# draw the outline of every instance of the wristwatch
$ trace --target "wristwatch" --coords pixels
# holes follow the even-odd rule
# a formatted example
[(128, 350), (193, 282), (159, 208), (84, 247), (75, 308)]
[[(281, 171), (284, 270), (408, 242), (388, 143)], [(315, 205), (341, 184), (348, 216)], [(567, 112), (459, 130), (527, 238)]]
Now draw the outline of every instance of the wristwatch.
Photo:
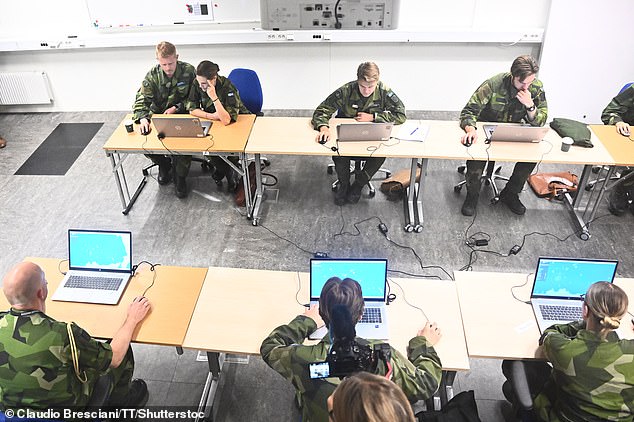
[(528, 112), (531, 112), (535, 110), (536, 108), (535, 104), (534, 104), (530, 107), (526, 108), (527, 113)]

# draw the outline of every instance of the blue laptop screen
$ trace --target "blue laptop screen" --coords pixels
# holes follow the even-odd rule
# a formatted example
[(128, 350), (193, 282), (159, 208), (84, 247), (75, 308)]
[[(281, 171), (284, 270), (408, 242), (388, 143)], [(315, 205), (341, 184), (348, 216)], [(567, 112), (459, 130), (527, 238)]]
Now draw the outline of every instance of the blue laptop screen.
[(310, 263), (311, 300), (318, 300), (322, 289), (328, 279), (335, 276), (342, 279), (347, 278), (353, 279), (361, 285), (363, 296), (365, 300), (385, 300), (385, 296), (387, 268), (387, 260), (383, 259), (375, 259), (357, 260), (347, 259), (343, 260), (337, 259), (325, 259), (323, 260), (313, 259)]
[(586, 293), (587, 289), (594, 283), (600, 281), (612, 282), (615, 275), (617, 265), (617, 261), (608, 260), (571, 259), (561, 258), (539, 258), (532, 295), (534, 297), (577, 298)]
[(69, 230), (69, 265), (70, 269), (115, 271), (127, 272), (131, 272), (131, 232), (125, 232), (96, 231), (78, 230)]

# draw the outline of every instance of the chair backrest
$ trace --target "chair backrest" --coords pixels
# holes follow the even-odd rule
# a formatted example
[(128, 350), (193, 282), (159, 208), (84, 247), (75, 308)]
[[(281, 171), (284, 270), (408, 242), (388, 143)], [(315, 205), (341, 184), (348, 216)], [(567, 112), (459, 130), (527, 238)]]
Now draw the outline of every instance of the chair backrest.
[(258, 115), (262, 115), (262, 107), (263, 101), (262, 88), (257, 73), (251, 69), (237, 68), (232, 70), (228, 76), (228, 78), (238, 90), (240, 97), (248, 110), (252, 113)]
[(634, 83), (632, 82), (628, 83), (626, 83), (621, 89), (619, 92), (620, 93), (624, 91), (628, 88)]

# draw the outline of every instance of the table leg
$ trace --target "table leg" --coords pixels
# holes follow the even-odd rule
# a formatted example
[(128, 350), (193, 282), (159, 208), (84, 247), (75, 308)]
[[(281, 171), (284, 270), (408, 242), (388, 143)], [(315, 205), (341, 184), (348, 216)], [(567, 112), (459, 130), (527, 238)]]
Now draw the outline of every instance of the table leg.
[[(416, 195), (417, 215), (417, 223), (414, 229), (415, 232), (418, 233), (422, 232), (424, 220), (423, 209), (423, 199), (425, 187), (424, 178), (425, 174), (426, 176), (427, 167), (429, 160), (425, 158), (421, 158), (421, 175), (418, 183), (418, 187)], [(414, 170), (414, 176), (416, 176), (416, 170)]]
[(259, 165), (260, 161), (260, 154), (255, 154), (255, 167), (256, 187), (255, 196), (252, 202), (252, 208), (246, 218), (252, 219), (253, 226), (257, 226), (260, 218), (260, 207), (263, 201), (263, 196), (264, 188), (262, 182), (261, 166)]
[(417, 162), (417, 158), (412, 158), (410, 172), (410, 183), (407, 192), (405, 208), (405, 224), (404, 229), (407, 233), (414, 231), (414, 227), (416, 226), (416, 218), (414, 206), (414, 202), (416, 199), (416, 182)]
[[(117, 188), (122, 205), (124, 209), (127, 207), (127, 201), (123, 191), (122, 184), (120, 178), (119, 169), (121, 165), (120, 158), (118, 161), (115, 157), (115, 153), (106, 153), (111, 162), (112, 168), (112, 173), (114, 177)], [(117, 155), (118, 159), (120, 157)]]
[[(220, 353), (216, 352), (207, 352), (207, 358), (209, 367), (209, 371), (201, 397), (198, 409), (198, 413), (204, 412), (206, 420), (210, 418), (208, 412), (211, 412), (215, 395), (218, 388), (220, 372), (221, 370)], [(202, 419), (198, 417), (194, 420), (198, 422)]]

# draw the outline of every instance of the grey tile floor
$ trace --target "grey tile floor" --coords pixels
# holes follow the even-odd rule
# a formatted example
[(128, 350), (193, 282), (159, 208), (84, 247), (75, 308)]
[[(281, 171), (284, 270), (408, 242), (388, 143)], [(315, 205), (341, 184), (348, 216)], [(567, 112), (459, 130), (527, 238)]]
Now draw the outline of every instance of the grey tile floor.
[[(82, 112), (74, 113), (0, 114), (0, 132), (10, 142), (0, 153), (0, 275), (26, 256), (65, 258), (67, 228), (127, 229), (133, 232), (135, 260), (143, 259), (168, 265), (201, 266), (213, 265), (281, 270), (306, 270), (310, 256), (287, 241), (281, 240), (262, 227), (254, 227), (242, 217), (244, 210), (235, 207), (227, 193), (219, 189), (194, 163), (189, 180), (191, 195), (182, 201), (174, 196), (172, 185), (162, 187), (150, 180), (130, 214), (123, 217), (109, 162), (101, 147), (125, 114), (121, 112)], [(402, 204), (388, 201), (379, 191), (374, 199), (363, 198), (357, 206), (334, 207), (330, 187), (333, 177), (326, 174), (329, 157), (272, 156), (268, 171), (278, 176), (279, 197), (264, 203), (262, 225), (309, 251), (325, 251), (336, 257), (387, 256), (391, 268), (418, 274), (444, 276), (438, 269), (421, 269), (411, 252), (390, 245), (377, 230), (377, 218), (358, 224), (359, 236), (333, 236), (341, 231), (356, 232), (354, 223), (376, 216), (388, 225), (392, 240), (415, 249), (425, 265), (441, 265), (451, 273), (468, 263), (468, 250), (464, 245), (464, 232), (473, 220), (458, 213), (465, 195), (454, 194), (452, 186), (462, 179), (456, 171), (460, 161), (431, 160), (425, 181), (425, 225), (422, 234), (405, 234)], [(604, 216), (591, 225), (591, 240), (580, 241), (563, 204), (536, 198), (528, 189), (520, 196), (529, 210), (525, 216), (516, 216), (502, 205), (489, 205), (490, 192), (483, 190), (476, 220), (469, 232), (484, 231), (491, 235), (490, 250), (505, 253), (527, 233), (538, 232), (555, 235), (531, 235), (518, 255), (506, 258), (491, 254), (478, 254), (473, 270), (531, 272), (539, 255), (619, 258), (618, 276), (634, 277), (632, 215), (610, 216), (604, 203), (597, 215)], [(226, 364), (213, 410), (217, 421), (299, 420), (299, 414), (292, 403), (293, 389), (257, 357), (251, 355), (248, 364)], [(187, 350), (180, 356), (171, 348), (135, 344), (136, 376), (146, 379), (150, 387), (150, 404), (197, 405), (207, 370), (206, 363), (196, 361), (196, 351)], [(104, 125), (65, 176), (16, 176), (12, 175), (60, 122), (104, 122)], [(471, 359), (471, 371), (457, 374), (455, 391), (474, 389), (483, 422), (503, 421), (508, 409), (501, 393), (502, 378), (499, 360)], [(142, 156), (132, 156), (125, 162), (130, 179), (138, 180), (141, 166), (148, 161)], [(413, 112), (409, 118), (456, 119), (455, 112)], [(581, 166), (540, 165), (540, 171), (567, 170), (580, 174)], [(391, 159), (385, 164), (393, 170), (408, 167), (408, 160)], [(290, 111), (274, 110), (267, 115), (288, 115)], [(503, 164), (503, 173), (510, 173), (510, 164)], [(298, 110), (295, 115), (308, 115), (306, 110)]]

